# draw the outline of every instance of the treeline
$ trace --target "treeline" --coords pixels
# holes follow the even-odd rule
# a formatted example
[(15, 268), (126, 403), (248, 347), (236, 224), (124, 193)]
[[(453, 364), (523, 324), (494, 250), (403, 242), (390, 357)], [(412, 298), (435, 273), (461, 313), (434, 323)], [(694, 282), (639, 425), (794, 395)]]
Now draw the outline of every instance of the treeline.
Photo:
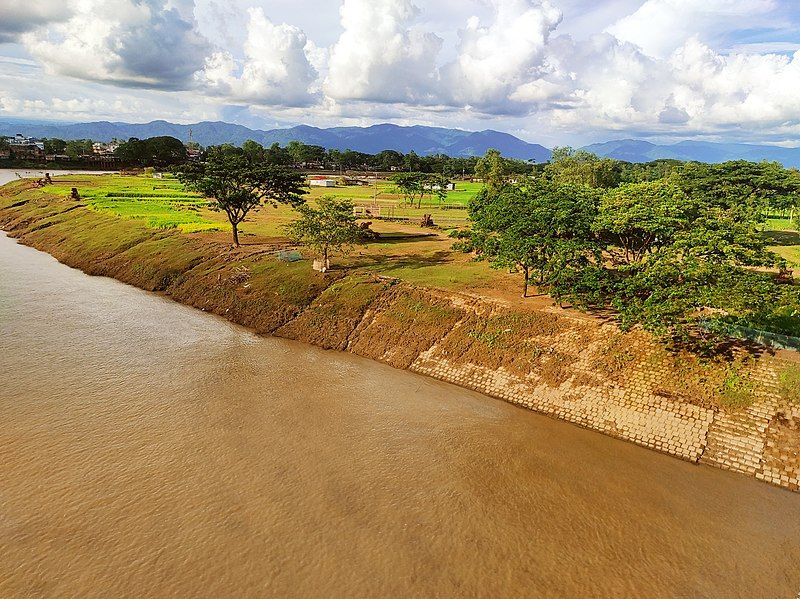
[(149, 167), (167, 167), (186, 163), (189, 157), (188, 148), (179, 140), (170, 136), (161, 136), (141, 140), (136, 138), (132, 138), (118, 146), (114, 151), (114, 155), (125, 164)]
[[(265, 147), (254, 141), (248, 140), (240, 147), (229, 144), (209, 147), (204, 151), (202, 159), (218, 154), (240, 155), (246, 157), (251, 163), (300, 168), (307, 168), (342, 171), (385, 172), (410, 172), (442, 175), (449, 178), (464, 176), (471, 178), (481, 157), (452, 157), (442, 154), (421, 156), (412, 151), (406, 154), (393, 150), (385, 150), (376, 154), (370, 154), (349, 150), (327, 149), (321, 146), (304, 144), (298, 141), (292, 141), (283, 146), (277, 143)], [(503, 158), (506, 170), (511, 173), (523, 175), (533, 173), (537, 167), (533, 162)]]
[(775, 163), (731, 162), (717, 165), (667, 162), (647, 166), (626, 164), (567, 149), (558, 149), (552, 161), (533, 176), (514, 182), (497, 159), (486, 165), (486, 187), (470, 205), (471, 230), (457, 232), (457, 247), (489, 261), (494, 267), (519, 271), (526, 296), (529, 283), (561, 302), (616, 314), (623, 327), (640, 326), (663, 337), (684, 341), (716, 341), (715, 327), (721, 323), (743, 324), (784, 334), (800, 335), (800, 290), (784, 261), (769, 249), (763, 226), (770, 213), (796, 210), (800, 188), (800, 173)]

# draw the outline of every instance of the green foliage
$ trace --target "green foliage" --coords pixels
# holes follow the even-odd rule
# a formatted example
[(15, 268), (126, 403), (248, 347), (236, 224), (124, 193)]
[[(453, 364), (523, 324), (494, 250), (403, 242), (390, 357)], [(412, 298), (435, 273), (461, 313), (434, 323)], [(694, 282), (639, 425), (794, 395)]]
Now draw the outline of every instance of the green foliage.
[(115, 155), (127, 164), (134, 164), (142, 166), (169, 166), (184, 163), (187, 158), (187, 152), (183, 142), (171, 136), (161, 136), (141, 140), (133, 137), (118, 147), (115, 151)]
[(497, 189), (488, 187), (470, 204), (471, 232), (458, 232), (456, 247), (490, 261), (494, 267), (521, 270), (526, 281), (533, 276), (558, 301), (567, 300), (580, 307), (613, 309), (624, 329), (638, 325), (667, 339), (718, 342), (720, 328), (708, 325), (717, 319), (792, 335), (800, 328), (800, 287), (792, 284), (791, 276), (775, 276), (786, 264), (768, 248), (763, 226), (769, 208), (795, 191), (796, 173), (769, 163), (757, 164), (738, 162), (715, 165), (670, 165), (668, 177), (614, 185), (615, 170), (589, 154), (559, 148), (541, 178)]
[(402, 194), (405, 202), (413, 206), (416, 200), (418, 208), (421, 208), (422, 201), (426, 195), (433, 197), (437, 197), (440, 202), (444, 201), (447, 197), (448, 192), (447, 187), (450, 182), (447, 178), (442, 175), (418, 172), (404, 172), (393, 175), (392, 180), (400, 194)]
[(584, 150), (575, 150), (570, 147), (558, 147), (553, 149), (552, 159), (544, 168), (545, 175), (557, 183), (564, 184), (584, 185), (595, 188), (609, 188), (618, 185), (621, 179), (621, 163), (612, 159), (599, 157)]
[(211, 154), (205, 163), (188, 163), (177, 170), (179, 180), (193, 190), (210, 199), (212, 209), (220, 210), (225, 212), (231, 225), (234, 246), (239, 246), (238, 225), (243, 222), (251, 210), (256, 210), (265, 203), (269, 205), (288, 204), (296, 207), (303, 203), (302, 195), (307, 192), (303, 189), (304, 179), (301, 174), (265, 164), (251, 164), (244, 155), (228, 154)]
[(475, 172), (476, 176), (482, 179), (486, 188), (490, 193), (495, 194), (499, 192), (507, 182), (509, 177), (509, 170), (506, 162), (499, 151), (495, 149), (489, 149), (483, 158), (478, 161), (475, 167)]
[(242, 146), (242, 153), (251, 163), (255, 164), (266, 161), (266, 149), (260, 144), (252, 140), (246, 140)]
[(93, 145), (91, 140), (84, 139), (82, 140), (71, 140), (66, 142), (64, 149), (64, 151), (71, 160), (76, 160), (85, 155), (93, 154)]
[(740, 409), (748, 406), (752, 404), (755, 398), (754, 391), (754, 384), (747, 374), (745, 373), (741, 364), (734, 362), (728, 366), (720, 391), (723, 401), (723, 406), (730, 409)]
[(326, 197), (319, 200), (316, 208), (306, 204), (298, 207), (300, 218), (285, 226), (288, 235), (296, 243), (310, 247), (319, 252), (320, 256), (327, 268), (330, 251), (345, 251), (355, 244), (364, 243), (367, 238), (367, 232), (360, 228), (354, 215), (353, 204), (351, 200)]
[(794, 366), (790, 366), (782, 371), (779, 375), (779, 393), (784, 401), (791, 404), (800, 405), (800, 367)]
[(549, 287), (558, 300), (562, 295), (562, 289), (574, 281), (574, 273), (588, 266), (597, 255), (597, 248), (591, 235), (591, 226), (595, 217), (598, 194), (587, 186), (559, 185), (543, 179), (516, 186), (508, 186), (497, 194), (486, 188), (470, 206), (470, 214), (473, 224), (471, 231), (455, 245), (459, 249), (475, 252), (479, 258), (488, 260), (493, 267), (522, 270), (524, 280), (523, 296), (527, 295), (527, 289), (530, 279), (535, 276), (540, 286)]
[(669, 180), (659, 180), (651, 182), (625, 184), (607, 191), (603, 196), (597, 217), (592, 228), (603, 237), (614, 261), (629, 264), (640, 261), (649, 253), (672, 242), (685, 223), (692, 206), (682, 190)]
[(733, 161), (720, 164), (687, 163), (678, 173), (678, 183), (688, 195), (714, 207), (739, 213), (755, 212), (757, 220), (763, 218), (770, 207), (780, 211), (796, 205), (797, 195), (800, 191), (800, 175), (796, 171), (784, 169), (779, 163), (760, 162)]
[(666, 178), (684, 166), (682, 161), (671, 159), (660, 159), (647, 163), (631, 163), (623, 162), (619, 164), (620, 172), (620, 183), (637, 183), (654, 181)]
[(50, 139), (45, 139), (44, 142), (45, 149), (45, 153), (49, 155), (64, 154), (67, 146), (67, 142), (61, 139), (55, 138)]

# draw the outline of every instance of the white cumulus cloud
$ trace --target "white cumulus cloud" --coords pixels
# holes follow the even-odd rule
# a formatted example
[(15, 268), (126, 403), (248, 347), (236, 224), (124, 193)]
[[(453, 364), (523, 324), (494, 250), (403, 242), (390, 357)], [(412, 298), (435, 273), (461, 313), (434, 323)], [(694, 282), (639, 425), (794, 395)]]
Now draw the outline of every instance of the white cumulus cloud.
[(65, 0), (38, 0), (26, 2), (14, 0), (4, 0), (0, 5), (0, 43), (4, 43), (16, 41), (20, 35), (47, 24), (66, 20), (71, 14), (71, 8)]
[(345, 0), (340, 10), (343, 32), (330, 51), (329, 72), (324, 87), (325, 92), (335, 100), (363, 100), (381, 102), (429, 103), (435, 101), (437, 80), (436, 61), (443, 41), (434, 34), (414, 29), (413, 22), (420, 10), (409, 0)]
[(748, 27), (756, 26), (754, 20), (762, 15), (768, 14), (776, 8), (776, 0), (646, 0), (639, 9), (610, 26), (607, 31), (622, 41), (630, 42), (640, 47), (648, 54), (655, 57), (666, 58), (689, 38), (701, 34), (711, 37), (728, 31), (733, 27), (743, 24)]
[(198, 83), (211, 91), (236, 101), (250, 101), (258, 103), (298, 106), (308, 105), (314, 98), (310, 90), (318, 74), (311, 61), (319, 63), (325, 59), (299, 28), (286, 24), (274, 24), (265, 15), (262, 8), (254, 8), (249, 10), (249, 22), (247, 28), (247, 37), (244, 43), (244, 60), (238, 61), (229, 51), (217, 51), (207, 58), (203, 70), (197, 74)]
[(550, 35), (562, 20), (561, 12), (547, 0), (491, 0), (494, 10), (493, 21), (486, 26), (476, 17), (470, 18), (461, 33), (457, 59), (443, 68), (444, 93), (455, 103), (504, 112), (510, 110), (514, 101), (541, 100), (556, 92), (551, 84), (537, 81), (547, 70), (545, 59)]
[(187, 85), (193, 73), (201, 67), (209, 46), (207, 41), (197, 33), (191, 18), (191, 2), (169, 2), (165, 0), (75, 0), (70, 3), (73, 15), (66, 21), (23, 34), (22, 39), (29, 52), (40, 61), (49, 73), (125, 86), (180, 89)]

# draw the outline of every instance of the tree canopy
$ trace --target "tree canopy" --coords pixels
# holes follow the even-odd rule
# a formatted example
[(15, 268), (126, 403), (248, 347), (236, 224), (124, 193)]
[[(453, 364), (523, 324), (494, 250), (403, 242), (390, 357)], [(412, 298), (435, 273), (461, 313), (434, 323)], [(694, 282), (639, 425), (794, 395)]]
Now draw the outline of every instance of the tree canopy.
[(800, 312), (800, 287), (782, 275), (787, 264), (770, 250), (762, 228), (770, 209), (797, 205), (798, 173), (772, 163), (669, 164), (662, 177), (632, 177), (636, 182), (615, 182), (602, 162), (575, 151), (557, 152), (553, 168), (548, 164), (540, 176), (500, 187), (487, 185), (470, 206), (471, 230), (459, 233), (458, 247), (490, 262), (494, 267), (521, 270), (525, 283), (532, 281), (559, 301), (566, 300), (578, 306), (615, 312), (623, 327), (639, 326), (671, 340), (714, 340), (708, 324), (719, 321), (768, 326), (779, 332), (786, 315)]
[(115, 151), (115, 155), (124, 162), (131, 164), (137, 164), (141, 166), (170, 166), (183, 163), (187, 158), (187, 151), (183, 143), (174, 137), (165, 136), (142, 139), (132, 138), (121, 144)]
[(495, 194), (488, 186), (470, 206), (471, 230), (456, 247), (475, 252), (479, 258), (488, 260), (494, 268), (506, 268), (520, 270), (523, 276), (523, 296), (527, 296), (529, 282), (534, 276), (539, 286), (550, 288), (559, 296), (561, 287), (558, 282), (569, 278), (569, 271), (588, 265), (591, 258), (598, 253), (596, 244), (591, 236), (591, 228), (596, 212), (597, 192), (585, 186), (560, 185), (545, 179), (507, 186)]
[(236, 247), (240, 245), (238, 231), (238, 227), (252, 210), (256, 210), (263, 205), (271, 205), (286, 204), (297, 207), (303, 204), (303, 194), (307, 193), (303, 187), (304, 179), (301, 174), (278, 167), (263, 164), (251, 164), (245, 156), (237, 154), (220, 154), (211, 155), (206, 162), (188, 163), (177, 169), (178, 178), (189, 188), (198, 192), (212, 201), (212, 208), (225, 212), (232, 227), (233, 242)]
[(298, 206), (299, 218), (285, 226), (288, 235), (296, 243), (313, 248), (318, 253), (326, 270), (329, 265), (329, 256), (332, 251), (345, 251), (356, 244), (365, 242), (367, 238), (367, 232), (357, 225), (357, 219), (354, 215), (354, 206), (351, 200), (332, 197), (324, 197), (316, 202), (316, 207), (306, 204)]

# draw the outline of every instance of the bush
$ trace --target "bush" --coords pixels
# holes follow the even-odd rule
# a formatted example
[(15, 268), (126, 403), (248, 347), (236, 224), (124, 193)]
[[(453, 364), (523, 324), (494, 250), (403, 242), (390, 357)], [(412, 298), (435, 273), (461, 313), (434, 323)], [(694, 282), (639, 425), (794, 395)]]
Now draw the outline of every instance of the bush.
[(783, 400), (788, 403), (800, 405), (800, 367), (793, 366), (786, 369), (779, 374), (779, 392)]

